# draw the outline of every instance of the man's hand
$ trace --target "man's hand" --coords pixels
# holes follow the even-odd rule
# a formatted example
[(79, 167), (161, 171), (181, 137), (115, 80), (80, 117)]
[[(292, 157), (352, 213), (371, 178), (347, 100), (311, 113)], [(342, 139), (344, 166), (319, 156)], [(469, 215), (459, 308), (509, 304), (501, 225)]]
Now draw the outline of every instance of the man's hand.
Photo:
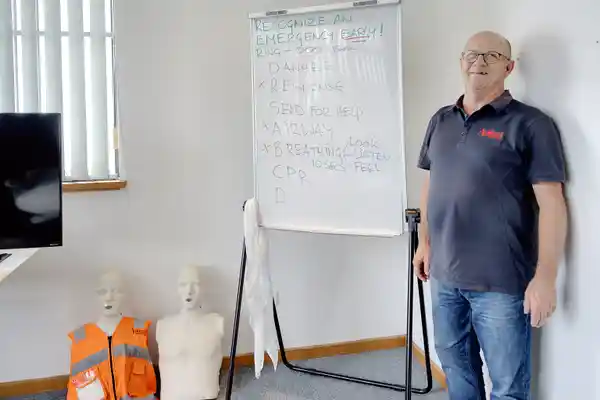
[(426, 282), (429, 278), (429, 266), (430, 246), (427, 244), (420, 244), (417, 249), (414, 256), (413, 260), (413, 264), (415, 273), (419, 279)]
[(541, 274), (536, 274), (529, 284), (525, 293), (524, 308), (525, 314), (530, 314), (532, 326), (539, 328), (543, 326), (555, 311), (556, 307), (556, 280), (551, 277), (547, 277)]

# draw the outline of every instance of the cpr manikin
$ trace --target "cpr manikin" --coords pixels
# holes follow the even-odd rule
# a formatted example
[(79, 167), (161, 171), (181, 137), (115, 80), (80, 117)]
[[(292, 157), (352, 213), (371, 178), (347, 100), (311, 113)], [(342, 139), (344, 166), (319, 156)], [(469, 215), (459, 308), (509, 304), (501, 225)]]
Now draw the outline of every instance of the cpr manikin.
[(137, 399), (154, 400), (157, 385), (153, 366), (148, 349), (148, 333), (151, 322), (122, 315), (122, 305), (124, 297), (123, 282), (119, 273), (112, 271), (102, 275), (95, 291), (102, 308), (101, 316), (94, 322), (87, 323), (69, 333), (71, 348), (70, 378), (68, 384), (67, 400), (108, 400)]
[(161, 400), (201, 400), (216, 399), (219, 394), (219, 374), (222, 362), (222, 340), (224, 332), (224, 325), (223, 318), (218, 314), (204, 312), (201, 306), (201, 283), (199, 270), (192, 266), (183, 268), (180, 274), (178, 282), (179, 295), (181, 300), (181, 310), (178, 314), (167, 317), (158, 321), (156, 334), (159, 352), (159, 366), (161, 378)]
[(122, 306), (124, 295), (122, 277), (117, 271), (109, 271), (101, 276), (99, 284), (96, 290), (100, 302), (102, 306), (102, 313), (96, 324), (101, 330), (105, 332), (107, 336), (112, 336), (122, 317)]

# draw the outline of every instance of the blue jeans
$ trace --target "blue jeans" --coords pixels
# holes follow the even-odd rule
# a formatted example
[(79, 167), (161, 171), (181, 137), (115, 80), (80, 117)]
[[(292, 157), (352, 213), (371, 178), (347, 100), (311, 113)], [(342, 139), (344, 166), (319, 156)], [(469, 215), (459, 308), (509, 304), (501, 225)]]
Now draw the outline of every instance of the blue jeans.
[(531, 328), (529, 316), (523, 312), (523, 297), (493, 292), (481, 292), (469, 291), (452, 288), (432, 279), (431, 286), (435, 347), (446, 376), (450, 400), (486, 400), (480, 349), (484, 355), (492, 383), (491, 400), (530, 400), (531, 365)]

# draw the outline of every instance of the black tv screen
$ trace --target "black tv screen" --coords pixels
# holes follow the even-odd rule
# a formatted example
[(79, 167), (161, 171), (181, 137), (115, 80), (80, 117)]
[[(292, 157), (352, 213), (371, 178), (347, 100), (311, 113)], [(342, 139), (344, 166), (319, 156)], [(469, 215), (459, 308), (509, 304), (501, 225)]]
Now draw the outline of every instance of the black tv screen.
[(0, 249), (14, 249), (62, 246), (62, 127), (60, 114), (38, 113), (0, 113)]

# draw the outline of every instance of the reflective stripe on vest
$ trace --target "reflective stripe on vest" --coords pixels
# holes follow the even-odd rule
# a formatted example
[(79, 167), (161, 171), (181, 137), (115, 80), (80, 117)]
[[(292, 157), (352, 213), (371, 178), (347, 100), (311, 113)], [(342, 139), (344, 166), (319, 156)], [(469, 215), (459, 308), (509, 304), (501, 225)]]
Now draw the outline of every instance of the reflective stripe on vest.
[[(81, 341), (85, 339), (86, 337), (86, 331), (85, 326), (83, 326), (73, 331), (73, 338), (75, 342), (76, 343)], [(137, 318), (133, 320), (134, 322), (134, 329), (143, 329), (147, 326), (146, 325), (144, 320), (138, 319)]]
[[(103, 362), (108, 360), (109, 353), (107, 348), (102, 350), (83, 359), (78, 362), (73, 364), (71, 374), (76, 375), (89, 369)], [(151, 362), (150, 356), (148, 350), (142, 347), (124, 344), (114, 347), (113, 352), (113, 357), (123, 356), (142, 359)]]
[(86, 337), (86, 335), (85, 326), (83, 326), (77, 329), (73, 332), (73, 336), (74, 340), (76, 343), (85, 339)]
[(139, 358), (151, 362), (151, 361), (148, 349), (132, 345), (126, 344), (121, 344), (113, 348), (113, 357), (124, 356), (128, 357)]
[(127, 395), (123, 397), (122, 396), (120, 400), (155, 400), (157, 399), (153, 396), (155, 395), (150, 395), (143, 397), (139, 397), (133, 398)]
[(145, 328), (145, 322), (146, 321), (135, 318), (137, 319), (134, 319), (134, 329), (141, 329)]

